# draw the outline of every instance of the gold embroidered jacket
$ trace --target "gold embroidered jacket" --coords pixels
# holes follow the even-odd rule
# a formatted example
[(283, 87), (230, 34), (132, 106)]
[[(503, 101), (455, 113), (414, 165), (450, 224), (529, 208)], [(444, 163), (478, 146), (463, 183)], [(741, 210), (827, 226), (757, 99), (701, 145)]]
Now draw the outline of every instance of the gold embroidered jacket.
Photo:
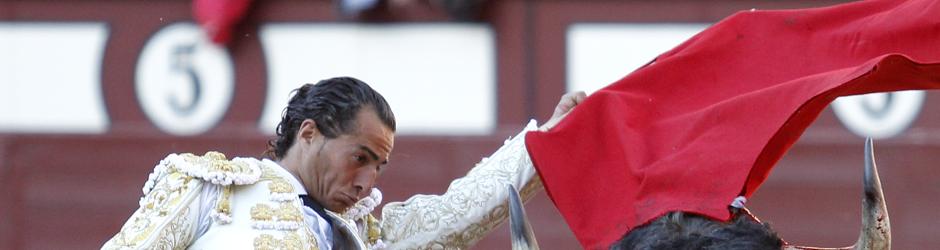
[[(297, 196), (299, 188), (291, 185), (292, 177), (272, 162), (248, 158), (227, 159), (220, 153), (210, 152), (202, 156), (187, 154), (171, 154), (159, 163), (145, 185), (139, 207), (116, 235), (104, 244), (103, 249), (195, 249), (214, 248), (237, 249), (319, 249), (315, 234), (302, 215), (302, 203)], [(352, 249), (463, 249), (471, 246), (506, 219), (508, 194), (505, 187), (509, 183), (521, 188), (523, 199), (529, 199), (541, 186), (524, 145), (524, 133), (535, 128), (534, 122), (530, 122), (525, 131), (510, 139), (496, 152), (476, 165), (465, 177), (454, 180), (444, 195), (416, 195), (406, 201), (389, 203), (383, 208), (381, 221), (368, 214), (355, 218), (348, 218), (328, 211), (340, 234), (333, 236), (334, 246)], [(217, 189), (213, 197), (199, 197), (206, 194), (203, 189)], [(200, 228), (200, 223), (210, 220), (208, 229)], [(198, 209), (208, 205), (213, 208), (207, 213)], [(200, 204), (209, 201), (214, 204)]]

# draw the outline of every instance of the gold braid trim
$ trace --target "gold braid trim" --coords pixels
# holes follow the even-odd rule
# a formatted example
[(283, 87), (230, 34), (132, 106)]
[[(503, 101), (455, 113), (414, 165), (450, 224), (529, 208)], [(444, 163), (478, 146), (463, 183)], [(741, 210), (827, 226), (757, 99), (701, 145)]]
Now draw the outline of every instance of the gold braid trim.
[[(303, 250), (303, 243), (300, 235), (295, 232), (289, 232), (291, 233), (286, 233), (282, 239), (278, 239), (270, 234), (262, 234), (254, 239), (253, 245), (255, 250), (273, 250), (277, 249), (286, 250)], [(318, 246), (315, 242), (311, 244), (308, 249), (313, 250), (319, 250)]]
[(262, 171), (259, 165), (254, 161), (242, 158), (238, 158), (231, 160), (227, 160), (224, 154), (218, 152), (210, 151), (200, 157), (190, 153), (178, 154), (170, 154), (164, 161), (172, 165), (180, 171), (188, 175), (202, 179), (218, 185), (248, 185), (259, 181)]
[(382, 237), (381, 230), (380, 222), (373, 215), (369, 214), (365, 219), (365, 221), (367, 237), (366, 237), (370, 244), (375, 244)]
[(194, 181), (193, 177), (175, 171), (171, 170), (156, 179), (154, 186), (140, 201), (140, 207), (128, 220), (117, 234), (104, 245), (102, 249), (140, 248), (157, 249), (183, 249), (189, 244), (193, 236), (193, 222), (189, 218), (191, 206), (201, 190), (203, 183), (198, 181)]

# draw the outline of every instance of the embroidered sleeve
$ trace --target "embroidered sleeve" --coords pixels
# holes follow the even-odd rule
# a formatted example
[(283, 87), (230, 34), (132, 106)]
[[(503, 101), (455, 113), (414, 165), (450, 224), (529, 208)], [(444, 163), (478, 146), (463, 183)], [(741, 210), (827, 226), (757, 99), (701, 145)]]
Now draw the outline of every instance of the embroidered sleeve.
[(391, 249), (462, 249), (471, 246), (493, 229), (503, 223), (508, 216), (506, 184), (512, 184), (521, 188), (520, 194), (525, 201), (531, 198), (536, 191), (543, 188), (526, 150), (524, 137), (525, 133), (536, 128), (533, 120), (519, 135), (509, 140), (489, 158), (485, 158), (479, 163), (464, 177), (452, 182), (444, 195), (417, 195), (404, 202), (389, 203), (383, 208), (381, 226), (384, 242)]
[[(262, 174), (258, 165), (239, 159), (228, 161), (222, 153), (209, 152), (202, 156), (190, 154), (171, 154), (158, 164), (143, 187), (143, 196), (139, 202), (140, 206), (122, 227), (116, 235), (105, 243), (102, 249), (185, 249), (195, 238), (205, 213), (201, 207), (213, 206), (208, 215), (216, 222), (222, 224), (231, 223), (230, 199), (233, 185), (251, 184), (257, 182)], [(204, 189), (215, 189), (218, 197), (212, 197), (212, 204), (202, 204), (206, 201)]]
[(204, 183), (180, 171), (171, 164), (168, 157), (157, 165), (143, 189), (144, 195), (140, 200), (140, 206), (127, 221), (116, 235), (104, 244), (103, 249), (185, 249), (193, 239), (193, 235), (198, 221), (198, 202), (194, 202), (200, 196)]

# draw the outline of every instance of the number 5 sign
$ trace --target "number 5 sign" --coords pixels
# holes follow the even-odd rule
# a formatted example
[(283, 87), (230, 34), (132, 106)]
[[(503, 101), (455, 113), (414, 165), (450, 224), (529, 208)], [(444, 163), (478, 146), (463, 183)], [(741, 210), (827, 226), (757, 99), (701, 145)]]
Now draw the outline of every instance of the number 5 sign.
[(144, 47), (136, 68), (136, 93), (142, 109), (149, 119), (160, 129), (170, 134), (183, 136), (199, 134), (212, 128), (225, 114), (232, 99), (234, 84), (234, 78), (232, 61), (225, 49), (211, 44), (206, 38), (199, 27), (191, 23), (177, 23), (165, 27), (153, 35)]

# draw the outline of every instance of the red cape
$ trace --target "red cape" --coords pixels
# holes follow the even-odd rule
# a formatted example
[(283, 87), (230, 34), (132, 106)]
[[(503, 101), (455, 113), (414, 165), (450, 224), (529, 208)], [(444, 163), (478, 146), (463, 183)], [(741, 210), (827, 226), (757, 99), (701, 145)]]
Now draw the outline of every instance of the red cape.
[(657, 58), (654, 63), (638, 70), (590, 96), (551, 132), (529, 132), (526, 141), (528, 150), (551, 198), (583, 246), (590, 249), (607, 247), (632, 229), (670, 211), (685, 211), (724, 221), (730, 218), (728, 206), (739, 195), (750, 197), (766, 178), (773, 166), (828, 104), (839, 96), (899, 90), (940, 88), (940, 10), (940, 3), (933, 1), (865, 1), (824, 8), (771, 11), (744, 11), (725, 19)]

